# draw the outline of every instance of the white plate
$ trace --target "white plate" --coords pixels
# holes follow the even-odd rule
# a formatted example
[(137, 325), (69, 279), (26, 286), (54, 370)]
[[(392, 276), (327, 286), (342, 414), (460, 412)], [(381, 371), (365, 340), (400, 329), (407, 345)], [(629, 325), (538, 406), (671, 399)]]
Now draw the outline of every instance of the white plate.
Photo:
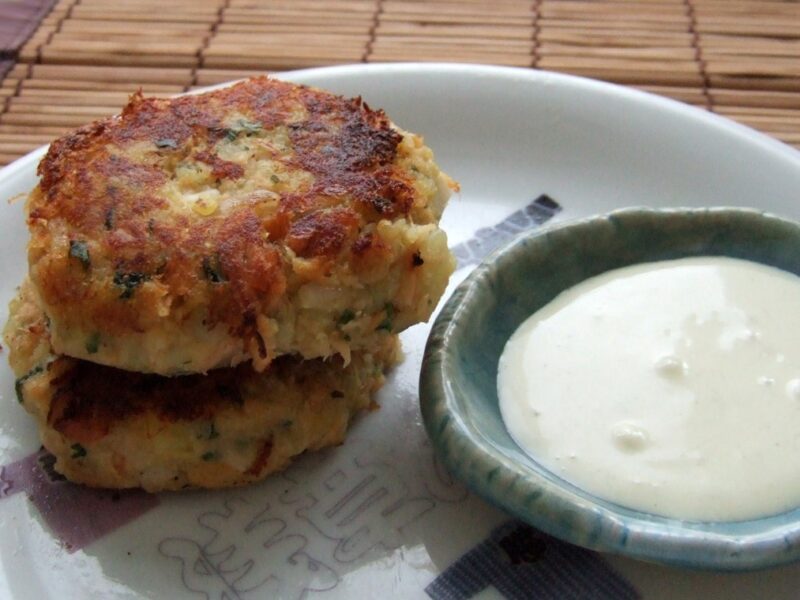
[[(438, 469), (421, 425), (417, 403), (417, 382), (421, 353), (428, 330), (425, 324), (403, 334), (407, 357), (378, 396), (382, 409), (359, 420), (344, 446), (303, 460), (284, 474), (249, 488), (211, 493), (166, 494), (149, 500), (136, 495), (114, 502), (106, 495), (95, 500), (100, 508), (90, 508), (88, 496), (69, 487), (39, 488), (28, 482), (39, 504), (12, 490), (25, 486), (6, 467), (0, 487), (0, 594), (17, 598), (202, 598), (285, 598), (427, 597), (423, 590), (468, 551), (485, 552), (484, 539), (508, 517), (468, 493)], [(402, 127), (425, 134), (442, 167), (462, 183), (462, 195), (453, 199), (442, 222), (454, 244), (468, 240), (478, 228), (497, 223), (544, 192), (564, 206), (560, 218), (575, 217), (625, 206), (752, 206), (800, 219), (800, 152), (734, 123), (672, 101), (597, 82), (535, 71), (460, 65), (360, 65), (286, 73), (283, 77), (345, 94), (363, 96), (371, 106), (382, 107)], [(800, 565), (756, 574), (724, 575), (680, 571), (613, 557), (606, 558), (644, 597), (794, 597), (800, 580)], [(32, 423), (14, 399), (13, 378), (4, 360), (0, 370), (0, 465), (8, 465), (34, 453), (39, 446)], [(26, 268), (24, 248), (27, 236), (20, 202), (0, 207), (0, 320), (6, 321), (6, 306)], [(33, 187), (40, 150), (0, 170), (0, 198), (9, 198)], [(66, 506), (71, 512), (66, 539), (87, 541), (103, 529), (106, 512), (119, 521), (127, 509), (141, 514), (79, 549), (67, 548), (51, 527)], [(477, 595), (498, 598), (497, 581)], [(337, 508), (352, 511), (351, 520), (338, 518)], [(368, 494), (374, 503), (354, 506)], [(83, 539), (77, 527), (91, 530)]]

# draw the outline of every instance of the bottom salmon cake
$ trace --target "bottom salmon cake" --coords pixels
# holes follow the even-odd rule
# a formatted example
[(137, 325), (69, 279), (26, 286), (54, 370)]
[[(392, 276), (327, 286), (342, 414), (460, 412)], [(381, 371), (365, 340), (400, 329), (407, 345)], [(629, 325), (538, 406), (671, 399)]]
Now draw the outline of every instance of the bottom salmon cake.
[(265, 371), (257, 374), (249, 364), (193, 375), (170, 377), (126, 371), (54, 354), (49, 339), (47, 318), (40, 308), (32, 287), (27, 280), (10, 306), (10, 316), (3, 335), (10, 350), (10, 363), (17, 379), (15, 386), (18, 400), (37, 421), (43, 445), (56, 457), (55, 469), (73, 482), (104, 488), (142, 488), (151, 492), (192, 488), (216, 488), (248, 484), (286, 467), (300, 453), (342, 443), (353, 416), (373, 406), (372, 394), (384, 383), (384, 372), (397, 362), (400, 353), (398, 336), (387, 336), (382, 344), (368, 352), (354, 352), (348, 365), (338, 356), (328, 359), (301, 360), (293, 356), (280, 357)]

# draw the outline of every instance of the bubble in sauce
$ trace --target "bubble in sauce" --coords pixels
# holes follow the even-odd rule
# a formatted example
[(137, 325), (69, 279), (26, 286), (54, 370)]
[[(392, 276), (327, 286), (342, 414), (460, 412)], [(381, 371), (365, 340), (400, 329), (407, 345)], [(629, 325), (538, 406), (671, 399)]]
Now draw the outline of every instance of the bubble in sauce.
[(790, 398), (800, 401), (800, 378), (795, 378), (788, 381), (786, 385), (786, 391)]
[(628, 422), (621, 422), (616, 424), (612, 428), (612, 439), (615, 446), (622, 451), (628, 453), (640, 452), (649, 444), (649, 436), (646, 430), (635, 424)]
[(689, 368), (686, 362), (673, 355), (666, 355), (657, 359), (654, 366), (658, 374), (666, 378), (676, 378), (684, 376)]

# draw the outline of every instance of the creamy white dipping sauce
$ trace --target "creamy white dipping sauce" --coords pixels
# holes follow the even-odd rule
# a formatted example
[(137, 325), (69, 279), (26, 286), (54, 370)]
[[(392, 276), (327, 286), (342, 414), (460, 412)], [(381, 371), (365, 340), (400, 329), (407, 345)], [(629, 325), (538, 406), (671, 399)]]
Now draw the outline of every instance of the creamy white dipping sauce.
[(499, 362), (498, 385), (501, 412), (507, 428), (519, 445), (543, 466), (586, 491), (619, 504), (657, 514), (689, 520), (739, 520), (774, 514), (800, 505), (800, 277), (752, 262), (727, 258), (705, 257), (644, 264), (608, 272), (567, 290), (524, 322), (509, 340)]

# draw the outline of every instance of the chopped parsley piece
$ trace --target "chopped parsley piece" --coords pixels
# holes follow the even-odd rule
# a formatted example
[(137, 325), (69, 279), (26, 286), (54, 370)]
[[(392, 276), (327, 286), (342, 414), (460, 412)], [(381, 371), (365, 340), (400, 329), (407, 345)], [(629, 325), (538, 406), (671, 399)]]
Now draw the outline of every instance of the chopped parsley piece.
[(15, 381), (15, 390), (17, 399), (19, 403), (23, 403), (24, 400), (23, 395), (23, 387), (26, 382), (31, 378), (43, 371), (43, 365), (38, 365), (26, 374)]
[(163, 149), (167, 148), (172, 149), (177, 149), (178, 145), (176, 140), (171, 138), (164, 138), (162, 139), (156, 140), (155, 144), (157, 148)]
[(277, 175), (273, 174), (270, 177), (271, 182), (275, 184), (276, 184), (280, 183), (280, 179)]
[(223, 272), (220, 262), (219, 256), (215, 255), (213, 258), (209, 257), (204, 257), (202, 263), (203, 275), (212, 283), (218, 284), (226, 282), (227, 278)]
[(37, 461), (38, 464), (50, 482), (66, 481), (66, 478), (55, 470), (56, 457), (48, 453), (46, 453), (38, 456)]
[(239, 131), (243, 132), (249, 135), (257, 133), (262, 130), (262, 126), (260, 123), (246, 120), (241, 118), (237, 123)]
[(356, 315), (353, 311), (349, 309), (345, 309), (340, 315), (337, 321), (338, 325), (344, 325), (348, 323), (354, 319)]
[(85, 448), (79, 443), (76, 443), (71, 446), (72, 451), (71, 458), (75, 459), (78, 458), (82, 458), (86, 456), (87, 452)]
[(376, 330), (384, 330), (392, 333), (393, 327), (393, 319), (395, 311), (394, 307), (390, 302), (385, 305), (386, 318), (376, 327)]
[(212, 461), (217, 460), (218, 456), (216, 452), (212, 451), (208, 451), (201, 456), (202, 460), (208, 462)]
[(100, 340), (100, 335), (98, 332), (94, 332), (87, 340), (85, 346), (87, 353), (92, 354), (97, 353), (99, 348)]
[(104, 226), (107, 231), (113, 229), (115, 221), (115, 207), (112, 206), (108, 208), (105, 214)]
[(75, 258), (80, 261), (84, 268), (85, 269), (89, 269), (91, 265), (89, 250), (86, 242), (75, 240), (71, 240), (70, 243), (69, 253), (70, 257)]
[(248, 136), (255, 134), (261, 131), (262, 127), (261, 123), (249, 121), (245, 119), (239, 119), (234, 127), (232, 127), (225, 130), (225, 136), (228, 141), (234, 141), (240, 134), (244, 134)]
[(113, 280), (113, 284), (123, 289), (119, 297), (121, 299), (127, 299), (131, 298), (136, 288), (148, 279), (148, 275), (138, 272), (131, 272), (117, 271), (114, 276)]
[(390, 213), (393, 207), (393, 203), (391, 199), (382, 196), (373, 199), (372, 204), (376, 211), (381, 215)]
[(209, 425), (206, 436), (206, 439), (210, 440), (218, 438), (220, 434), (219, 433), (216, 429), (213, 421)]

